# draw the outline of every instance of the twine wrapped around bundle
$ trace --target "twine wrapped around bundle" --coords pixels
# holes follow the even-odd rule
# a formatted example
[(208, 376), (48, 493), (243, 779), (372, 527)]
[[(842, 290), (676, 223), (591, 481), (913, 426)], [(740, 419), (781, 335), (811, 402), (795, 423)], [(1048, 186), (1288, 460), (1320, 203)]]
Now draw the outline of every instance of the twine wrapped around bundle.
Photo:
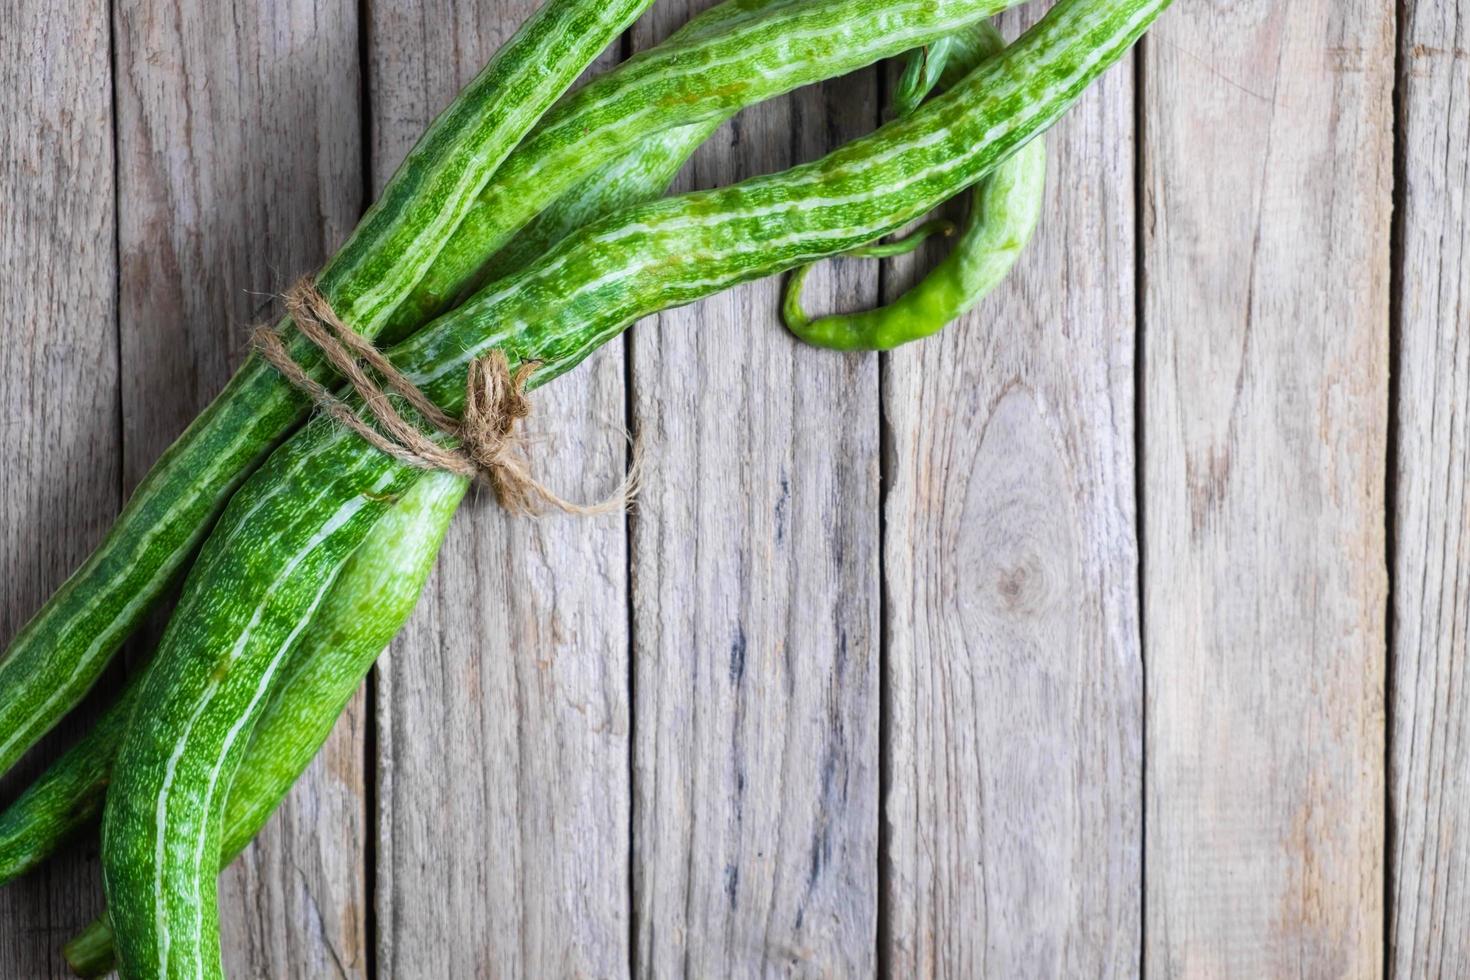
[[(251, 346), (292, 385), (307, 394), (322, 411), (379, 450), (414, 468), (449, 471), (490, 485), (503, 509), (517, 515), (538, 515), (551, 509), (578, 516), (598, 515), (623, 510), (635, 494), (637, 461), (618, 490), (601, 502), (587, 506), (564, 499), (537, 478), (530, 467), (526, 440), (516, 427), (532, 412), (524, 387), (538, 366), (535, 362), (522, 363), (513, 373), (503, 352), (496, 350), (472, 362), (468, 373), (464, 414), (458, 421), (445, 413), (368, 341), (340, 320), (310, 277), (303, 277), (283, 296), (285, 309), (302, 335), (314, 345), (361, 398), (370, 423), (296, 363), (278, 332), (267, 325), (256, 328)], [(398, 412), (388, 391), (396, 393), (433, 428), (450, 437), (458, 446), (443, 446)]]

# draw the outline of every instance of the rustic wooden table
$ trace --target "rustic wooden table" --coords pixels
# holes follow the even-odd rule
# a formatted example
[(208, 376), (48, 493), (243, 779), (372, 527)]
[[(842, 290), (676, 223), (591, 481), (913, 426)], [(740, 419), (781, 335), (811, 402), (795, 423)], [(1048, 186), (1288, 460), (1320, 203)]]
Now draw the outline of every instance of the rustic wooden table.
[[(552, 484), (591, 498), (622, 465), (624, 423), (648, 449), (645, 488), (633, 519), (508, 521), (486, 502), (461, 514), (419, 612), (263, 838), (224, 877), (228, 957), (234, 977), (743, 976), (1449, 976), (1470, 976), (1470, 700), (1466, 693), (1470, 616), (1470, 0), (1186, 1), (1050, 135), (1055, 173), (1041, 235), (1008, 285), (964, 325), (890, 356), (842, 356), (796, 347), (777, 324), (771, 281), (655, 318), (537, 399)], [(0, 641), (6, 640), (95, 543), (147, 466), (223, 383), (267, 299), (339, 243), (426, 123), (526, 13), (533, 0), (245, 0), (6, 1), (0, 8), (0, 390)], [(875, 125), (885, 91), (876, 71), (746, 113), (699, 154), (684, 183), (713, 185), (808, 158)], [(96, 844), (83, 841), (49, 868), (0, 891), (0, 977), (63, 976), (56, 947), (100, 908)], [(812, 305), (867, 303), (902, 288), (911, 267), (844, 264), (814, 279)], [(98, 696), (0, 786), (6, 802), (97, 713)], [(665, 36), (704, 0), (662, 0), (624, 42), (630, 52)]]

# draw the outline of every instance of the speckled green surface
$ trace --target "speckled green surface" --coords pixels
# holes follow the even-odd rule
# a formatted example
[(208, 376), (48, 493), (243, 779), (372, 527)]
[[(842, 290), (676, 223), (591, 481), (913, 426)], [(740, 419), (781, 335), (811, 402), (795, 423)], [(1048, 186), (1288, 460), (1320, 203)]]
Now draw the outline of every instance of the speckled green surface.
[[(178, 574), (233, 490), (307, 411), (305, 400), (254, 357), (150, 470), (101, 546), (16, 636), (0, 665), (0, 773), (7, 769), (85, 694), (120, 645)], [(582, 71), (652, 0), (549, 0), (429, 129), (346, 245), (321, 273), (318, 283), (342, 318), (368, 337), (376, 336), (391, 315), (410, 295), (459, 225), (497, 166)], [(297, 342), (292, 349), (320, 375), (317, 360)]]
[[(255, 837), (324, 743), (345, 706), (380, 653), (408, 620), (433, 565), (447, 528), (468, 487), (466, 480), (449, 473), (431, 473), (419, 481), (376, 525), (339, 574), (272, 687), (230, 787), (224, 811), (219, 868), (227, 866)], [(110, 931), (105, 919), (91, 925), (67, 951), (70, 964), (84, 975), (101, 975), (113, 967)], [(125, 711), (119, 719), (111, 712), (101, 725), (116, 724), (108, 739), (115, 749), (126, 721)]]
[[(640, 316), (870, 241), (971, 185), (1056, 120), (1098, 74), (1120, 58), (1169, 0), (1064, 0), (1011, 48), (919, 111), (814, 163), (726, 188), (642, 205), (579, 229), (536, 264), (487, 288), (392, 352), (395, 362), (448, 411), (459, 409), (467, 363), (492, 348), (545, 364), (534, 380), (540, 383), (565, 372)], [(142, 692), (149, 711), (138, 713), (124, 744), (105, 812), (103, 865), (125, 977), (220, 976), (215, 871), (221, 846), (223, 798), (273, 679), (340, 568), (383, 513), (423, 475), (377, 453), (341, 429), (317, 420), (280, 448), (237, 493), (200, 557)]]

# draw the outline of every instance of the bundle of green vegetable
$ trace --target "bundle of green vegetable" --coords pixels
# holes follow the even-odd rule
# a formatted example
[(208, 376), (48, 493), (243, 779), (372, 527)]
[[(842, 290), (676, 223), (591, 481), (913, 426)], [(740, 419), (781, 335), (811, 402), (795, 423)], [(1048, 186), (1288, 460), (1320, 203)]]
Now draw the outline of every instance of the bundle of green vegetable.
[[(969, 308), (1007, 273), (1039, 217), (1044, 155), (1037, 137), (1136, 40), (1170, 0), (1064, 0), (1006, 49), (983, 20), (1018, 0), (726, 0), (659, 45), (567, 96), (571, 82), (650, 0), (548, 0), (430, 129), (347, 244), (318, 277), (319, 290), (341, 319), (365, 337), (393, 343), (390, 360), (442, 413), (459, 414), (472, 361), (498, 350), (513, 367), (535, 364), (531, 387), (560, 376), (641, 316), (840, 253), (883, 254), (899, 247), (871, 243), (972, 187), (972, 212), (948, 259), (890, 308), (810, 321), (800, 308), (798, 271), (785, 308), (789, 328), (815, 345), (877, 350), (930, 334)], [(316, 751), (362, 675), (409, 615), (467, 479), (414, 467), (382, 452), (325, 415), (300, 424), (311, 403), (272, 368), (254, 358), (155, 467), (102, 547), (20, 634), (0, 668), (0, 768), (9, 765), (79, 699), (200, 540), (204, 542), (153, 662), (89, 735), (0, 816), (0, 879), (26, 871), (104, 805), (103, 858), (109, 913), (67, 949), (84, 976), (108, 969), (114, 952), (125, 978), (221, 976), (215, 876), (252, 838)], [(814, 163), (721, 189), (657, 200), (685, 158), (724, 120), (745, 105), (908, 51), (918, 51), (898, 90), (896, 121)], [(334, 383), (320, 352), (282, 323), (291, 356), (316, 381)], [(451, 450), (456, 442), (393, 394), (396, 410)]]

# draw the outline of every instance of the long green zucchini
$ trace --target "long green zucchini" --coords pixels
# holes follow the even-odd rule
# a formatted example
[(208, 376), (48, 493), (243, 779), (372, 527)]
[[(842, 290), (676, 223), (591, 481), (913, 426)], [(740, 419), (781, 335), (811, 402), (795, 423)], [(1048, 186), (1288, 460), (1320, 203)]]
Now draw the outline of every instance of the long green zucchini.
[[(946, 0), (946, 5), (931, 10), (926, 0), (894, 4), (877, 21), (860, 16), (875, 0), (823, 0), (819, 3), (765, 0), (729, 0), (697, 17), (645, 57), (630, 63), (637, 71), (617, 70), (601, 79), (591, 93), (584, 90), (563, 101), (554, 114), (556, 125), (588, 131), (599, 146), (633, 145), (635, 151), (606, 165), (563, 193), (495, 258), (494, 265), (517, 269), (573, 229), (620, 206), (659, 196), (695, 147), (739, 105), (729, 93), (738, 89), (745, 99), (765, 98), (798, 83), (868, 62), (901, 43), (899, 37), (931, 38), (938, 23), (1001, 6), (1014, 0)], [(110, 715), (93, 734), (59, 762), (17, 811), (10, 814), (11, 849), (32, 863), (54, 847), (69, 824), (81, 823), (90, 798), (97, 796), (124, 722)], [(826, 44), (803, 49), (779, 77), (762, 74), (787, 41), (759, 19), (765, 11), (777, 11), (776, 25), (809, 29), (812, 23), (839, 15), (862, 21), (862, 30), (838, 30)], [(663, 126), (688, 116), (706, 116), (700, 122), (658, 130), (655, 125), (628, 129), (615, 110), (656, 86), (676, 89), (683, 97), (676, 111), (661, 116)], [(574, 181), (603, 157), (588, 155), (558, 172), (556, 180), (521, 178), (519, 185), (536, 183), (543, 198)], [(496, 212), (481, 199), (474, 209), (485, 221)], [(519, 217), (490, 222), (502, 231), (519, 222)], [(499, 232), (476, 247), (489, 249), (500, 243)], [(59, 822), (44, 815), (70, 812), (73, 818)], [(794, 22), (788, 11), (799, 6), (804, 16)], [(707, 107), (710, 92), (724, 93)], [(455, 240), (473, 236), (461, 227)], [(455, 254), (471, 254), (462, 247)]]
[[(137, 677), (77, 744), (48, 768), (13, 804), (0, 814), (0, 886), (35, 868), (100, 811), (107, 782), (135, 700)], [(526, 265), (573, 230), (613, 211), (660, 197), (690, 154), (726, 119), (719, 117), (705, 122), (663, 131), (646, 138), (635, 152), (608, 165), (554, 202), (494, 257), (494, 264), (508, 272)], [(330, 613), (337, 595), (350, 587), (355, 577), (350, 573), (365, 551), (374, 553), (376, 561), (387, 560), (378, 542), (379, 533), (391, 524), (402, 547), (414, 550), (418, 541), (437, 540), (442, 533), (436, 510), (425, 507), (416, 533), (404, 523), (411, 501), (406, 499), (385, 518), (341, 576), (323, 613)], [(729, 0), (697, 17), (668, 39), (672, 42), (715, 32), (787, 0)], [(231, 810), (241, 798), (238, 785), (249, 780), (256, 766), (270, 764), (257, 746), (273, 742), (261, 736), (279, 702), (294, 695), (273, 693), (229, 796)], [(106, 969), (111, 969), (111, 944), (100, 945), (95, 926), (87, 937), (79, 937), (77, 956), (91, 969), (105, 952)], [(294, 710), (311, 712), (315, 722), (302, 725), (305, 731), (319, 726), (323, 718), (335, 720), (338, 711), (327, 712), (319, 692), (309, 687), (298, 690), (305, 703)], [(321, 630), (315, 620), (308, 630), (302, 646), (313, 647)], [(280, 800), (256, 800), (248, 805), (273, 812)]]
[[(872, 241), (975, 182), (1052, 123), (1100, 72), (1121, 57), (1169, 0), (1064, 0), (1005, 53), (920, 110), (812, 164), (721, 190), (692, 194), (634, 208), (580, 230), (531, 267), (497, 282), (393, 351), (394, 361), (446, 411), (459, 410), (466, 365), (492, 348), (502, 348), (514, 361), (539, 360), (538, 384), (564, 373), (641, 315)], [(358, 436), (318, 419), (277, 450), (232, 499), (192, 572), (142, 693), (150, 707), (129, 729), (106, 806), (103, 836), (104, 874), (124, 977), (220, 976), (215, 871), (222, 833), (222, 788), (228, 785), (270, 684), (334, 575), (390, 504), (424, 475), (368, 448)]]
[[(345, 565), (272, 690), (227, 796), (219, 868), (224, 869), (256, 836), (325, 741), (346, 704), (382, 650), (400, 630), (414, 608), (453, 515), (468, 486), (467, 481), (448, 473), (431, 473), (415, 485), (373, 528), (371, 534)], [(78, 976), (100, 976), (114, 968), (110, 926), (103, 916), (67, 945), (66, 957)]]
[[(251, 358), (225, 389), (150, 470), (102, 544), (17, 635), (0, 666), (0, 773), (81, 699), (121, 644), (179, 571), (235, 487), (306, 412), (309, 403), (259, 359)], [(634, 21), (652, 0), (547, 0), (429, 128), (352, 236), (318, 276), (318, 285), (343, 320), (367, 337), (375, 337), (411, 296), (463, 221), (494, 172), (535, 123), (603, 49)], [(293, 353), (320, 374), (319, 359), (297, 341)]]
[[(17, 801), (0, 814), (0, 885), (33, 868), (100, 811), (105, 788), (135, 700), (137, 678), (80, 742), (48, 768)], [(573, 229), (614, 211), (661, 196), (684, 161), (721, 120), (658, 132), (644, 140), (633, 154), (610, 165), (550, 205), (494, 259), (508, 269), (521, 267), (542, 254)], [(306, 632), (303, 647), (315, 648), (323, 631), (335, 632), (331, 613), (351, 600), (345, 598), (364, 577), (352, 573), (371, 553), (374, 564), (390, 561), (389, 544), (379, 538), (389, 532), (406, 561), (442, 537), (444, 516), (434, 507), (412, 507), (413, 493), (381, 521), (334, 586), (325, 607)], [(247, 789), (269, 784), (255, 774), (257, 768), (276, 764), (261, 748), (278, 740), (267, 732), (287, 701), (299, 702), (289, 709), (300, 716), (296, 732), (310, 732), (329, 725), (340, 712), (315, 686), (287, 685), (283, 680), (281, 692), (273, 692), (230, 792), (226, 827), (236, 826), (230, 816), (238, 805), (273, 812), (280, 798), (252, 796)], [(674, 42), (727, 27), (786, 0), (729, 0), (697, 17), (668, 40)], [(100, 941), (97, 926), (76, 941), (80, 960), (89, 964), (104, 955), (110, 969), (112, 945)], [(408, 518), (416, 509), (420, 513), (416, 526)]]
[[(344, 321), (369, 338), (399, 339), (464, 292), (480, 268), (540, 211), (663, 129), (716, 124), (738, 108), (879, 60), (1012, 5), (1019, 0), (810, 0), (763, 5), (745, 0), (703, 15), (677, 36), (595, 80), (562, 101), (515, 153), (508, 152), (575, 76), (650, 0), (615, 0), (593, 18), (587, 0), (550, 0), (433, 126), (340, 254), (323, 271), (317, 283)], [(23, 631), (0, 667), (0, 772), (78, 701), (182, 564), (234, 487), (305, 413), (306, 402), (261, 361), (253, 357), (225, 390), (156, 464), (101, 547)], [(292, 352), (320, 379), (326, 374), (319, 358), (298, 338)]]
[(423, 302), (403, 310), (404, 317), (421, 319), (448, 306), (486, 278), (478, 273), (485, 260), (548, 204), (605, 165), (626, 155), (643, 135), (676, 126), (722, 121), (739, 108), (820, 80), (847, 73), (936, 40), (1014, 5), (1020, 0), (809, 0), (778, 5), (719, 30), (695, 29), (636, 56), (578, 90), (554, 108), (504, 165), (465, 220), (462, 230), (418, 288)]
[[(0, 886), (33, 869), (100, 812), (112, 766), (135, 704), (140, 677), (135, 677), (89, 731), (41, 775), (0, 816)], [(659, 197), (696, 144), (692, 130), (703, 126), (677, 130), (649, 139), (645, 159), (618, 162), (539, 217), (535, 227), (518, 236), (497, 261), (513, 262), (517, 256), (541, 255), (571, 230), (627, 204), (641, 203)], [(411, 508), (417, 488), (375, 527), (334, 586), (325, 607), (304, 635), (303, 648), (318, 647), (321, 631), (336, 631), (330, 613), (347, 600), (338, 600), (339, 593), (351, 592), (359, 578), (351, 573), (369, 551), (375, 564), (390, 560), (380, 536), (390, 529), (406, 561), (428, 542), (440, 539), (444, 517), (433, 507)], [(234, 806), (239, 786), (257, 765), (274, 765), (257, 747), (271, 711), (281, 698), (300, 698), (304, 703), (292, 709), (298, 713), (310, 712), (313, 722), (300, 727), (304, 732), (339, 713), (314, 687), (292, 690), (282, 682), (284, 694), (274, 693), (231, 790), (230, 805)], [(408, 513), (420, 511), (417, 527), (408, 525)], [(251, 804), (274, 810), (279, 800)]]

